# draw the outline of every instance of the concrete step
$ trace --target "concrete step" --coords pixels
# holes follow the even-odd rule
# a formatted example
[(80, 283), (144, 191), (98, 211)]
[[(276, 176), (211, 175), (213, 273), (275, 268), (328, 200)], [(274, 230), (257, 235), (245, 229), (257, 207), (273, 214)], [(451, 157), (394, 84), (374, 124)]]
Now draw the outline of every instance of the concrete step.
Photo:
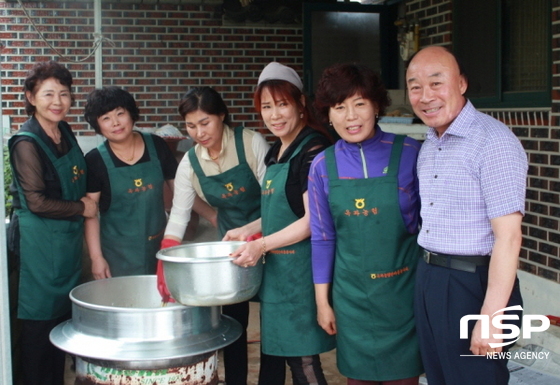
[(556, 377), (554, 384), (560, 384), (560, 326), (551, 324), (548, 330), (544, 332), (532, 333), (531, 339), (519, 339), (516, 345), (512, 350), (512, 361), (523, 365), (542, 373), (548, 374)]
[[(509, 385), (556, 385), (560, 384), (560, 326), (555, 325), (551, 325), (548, 330), (544, 332), (532, 333), (531, 339), (520, 339), (509, 352), (510, 359), (508, 366), (511, 375)], [(429, 385), (428, 380), (424, 377), (420, 377), (419, 385)]]
[[(521, 346), (530, 345), (537, 345), (545, 348), (550, 351), (560, 355), (560, 326), (558, 325), (551, 324), (549, 328), (544, 332), (538, 332), (532, 333), (530, 339), (518, 339), (517, 345)], [(536, 322), (534, 326), (538, 326), (540, 323)]]

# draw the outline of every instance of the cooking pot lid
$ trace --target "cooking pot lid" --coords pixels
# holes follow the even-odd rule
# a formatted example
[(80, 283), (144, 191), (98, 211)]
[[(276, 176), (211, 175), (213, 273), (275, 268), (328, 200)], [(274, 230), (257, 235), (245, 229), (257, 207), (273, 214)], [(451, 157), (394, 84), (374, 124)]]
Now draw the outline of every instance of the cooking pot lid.
[(99, 360), (110, 361), (133, 362), (169, 360), (198, 355), (220, 349), (234, 342), (242, 334), (242, 327), (238, 322), (227, 316), (221, 314), (221, 319), (218, 327), (207, 333), (198, 334), (165, 340), (147, 340), (143, 341), (119, 339), (110, 339), (89, 335), (76, 331), (71, 320), (65, 321), (54, 328), (50, 334), (50, 340), (54, 345), (62, 350), (74, 355)]

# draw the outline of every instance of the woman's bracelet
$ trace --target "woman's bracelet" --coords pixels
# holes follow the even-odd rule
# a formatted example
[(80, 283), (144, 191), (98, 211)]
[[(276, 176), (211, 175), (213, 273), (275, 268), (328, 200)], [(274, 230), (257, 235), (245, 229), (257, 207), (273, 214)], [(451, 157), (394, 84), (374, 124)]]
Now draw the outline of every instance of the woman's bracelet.
[(265, 236), (261, 237), (261, 251), (263, 258), (263, 263), (265, 263), (265, 261), (264, 257), (266, 254), (266, 247)]

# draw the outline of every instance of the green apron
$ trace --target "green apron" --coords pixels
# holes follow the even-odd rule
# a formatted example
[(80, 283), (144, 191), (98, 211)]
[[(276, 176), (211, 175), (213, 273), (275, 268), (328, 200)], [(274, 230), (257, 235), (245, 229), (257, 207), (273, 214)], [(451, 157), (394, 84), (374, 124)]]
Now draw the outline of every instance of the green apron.
[(191, 165), (198, 178), (205, 197), (209, 204), (218, 209), (218, 230), (222, 238), (228, 230), (240, 227), (255, 220), (260, 217), (260, 185), (253, 172), (246, 161), (245, 150), (243, 142), (243, 128), (238, 126), (235, 130), (235, 143), (238, 160), (238, 165), (218, 175), (206, 176), (202, 169), (193, 147), (188, 154)]
[(325, 154), (329, 181), (329, 205), (335, 224), (337, 241), (333, 285), (333, 301), (337, 327), (337, 363), (340, 373), (352, 379), (376, 381), (389, 381), (417, 376), (423, 372), (413, 316), (414, 277), (420, 249), (416, 241), (417, 236), (408, 232), (403, 221), (398, 197), (398, 173), (404, 138), (398, 134), (395, 138), (386, 176), (363, 179), (339, 179), (333, 148), (327, 149)]
[[(83, 217), (75, 221), (46, 218), (35, 215), (29, 209), (21, 187), (16, 178), (16, 182), (22, 208), (17, 209), (20, 232), (20, 256), (21, 260), (19, 285), (18, 318), (30, 320), (52, 320), (67, 314), (72, 309), (68, 294), (79, 282), (81, 274), (83, 242)], [(86, 194), (86, 165), (85, 160), (75, 138), (65, 130), (60, 130), (72, 146), (67, 154), (58, 158), (40, 137), (30, 132), (21, 132), (13, 136), (23, 135), (33, 138), (35, 143), (40, 146), (56, 169), (61, 186), (62, 200), (77, 201)]]
[[(335, 337), (327, 334), (318, 324), (311, 265), (311, 252), (310, 239), (308, 238), (295, 244), (269, 251), (266, 256), (261, 287), (259, 292), (261, 317), (261, 349), (265, 354), (279, 356), (297, 357), (315, 355), (335, 348)], [(277, 232), (299, 219), (290, 208), (285, 191), (286, 182), (290, 167), (290, 161), (268, 166), (263, 184), (262, 197), (262, 231), (264, 236)], [(291, 156), (290, 160), (300, 152), (302, 148), (314, 134), (310, 134), (304, 139)]]
[(159, 159), (151, 135), (141, 133), (151, 161), (122, 167), (116, 167), (109, 153), (107, 141), (100, 145), (98, 149), (107, 168), (111, 190), (111, 202), (108, 210), (100, 214), (101, 245), (104, 258), (108, 263), (113, 277), (139, 275), (155, 274), (157, 261), (156, 254), (159, 249), (166, 223), (166, 218), (163, 195), (164, 179)]

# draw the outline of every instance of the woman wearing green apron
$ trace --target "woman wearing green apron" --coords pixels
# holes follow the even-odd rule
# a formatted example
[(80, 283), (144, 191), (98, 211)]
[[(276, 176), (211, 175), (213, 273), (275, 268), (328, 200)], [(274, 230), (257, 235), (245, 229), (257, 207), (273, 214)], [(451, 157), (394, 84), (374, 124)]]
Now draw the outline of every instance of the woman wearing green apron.
[(413, 314), (414, 275), (420, 251), (416, 241), (419, 211), (418, 184), (415, 167), (420, 144), (412, 139), (383, 132), (377, 124), (378, 116), (383, 114), (390, 102), (387, 93), (378, 76), (368, 67), (351, 64), (328, 67), (319, 81), (315, 101), (320, 116), (334, 127), (341, 138), (335, 145), (316, 157), (311, 167), (309, 184), (311, 216), (313, 267), (319, 323), (329, 334), (337, 335), (337, 365), (341, 373), (348, 378), (348, 385), (384, 384), (407, 385), (418, 384), (418, 377), (423, 371), (420, 358)]
[(92, 274), (95, 279), (123, 276), (155, 274), (157, 261), (156, 254), (160, 246), (166, 222), (166, 216), (163, 196), (165, 182), (172, 191), (177, 162), (169, 147), (162, 138), (155, 135), (142, 133), (133, 130), (134, 124), (139, 118), (139, 110), (134, 99), (130, 93), (117, 87), (108, 87), (92, 91), (88, 96), (84, 116), (97, 133), (103, 135), (107, 140), (85, 156), (88, 166), (88, 196), (99, 203), (100, 218), (87, 219), (85, 224), (86, 236), (92, 267)]
[(10, 224), (10, 232), (20, 233), (11, 249), (20, 257), (18, 301), (18, 318), (22, 320), (21, 329), (21, 358), (23, 381), (24, 385), (60, 385), (63, 381), (65, 354), (50, 343), (49, 334), (53, 327), (70, 317), (71, 303), (68, 294), (79, 282), (81, 274), (84, 217), (94, 217), (97, 213), (95, 202), (85, 197), (86, 187), (86, 164), (81, 150), (68, 124), (63, 121), (74, 101), (71, 91), (72, 77), (66, 68), (54, 61), (36, 64), (26, 78), (24, 84), (26, 113), (31, 117), (9, 141), (10, 159), (17, 191), (14, 197), (15, 214)]
[[(254, 131), (239, 127), (232, 129), (230, 125), (228, 110), (220, 95), (210, 87), (192, 88), (181, 100), (179, 112), (185, 121), (188, 135), (197, 143), (183, 158), (178, 168), (172, 207), (162, 246), (163, 248), (181, 244), (193, 207), (197, 205), (196, 212), (201, 205), (196, 203), (196, 198), (201, 199), (213, 208), (210, 214), (201, 212), (218, 230), (220, 239), (225, 235), (226, 231), (246, 224), (260, 217), (260, 184), (265, 172), (264, 157), (268, 149), (268, 145), (262, 136)], [(229, 385), (247, 385), (247, 329), (250, 303), (246, 302), (223, 306), (221, 311), (241, 323), (244, 332), (239, 339), (224, 349), (225, 382)], [(163, 297), (167, 296), (165, 288), (159, 287)]]
[(265, 160), (267, 167), (261, 194), (261, 219), (227, 233), (225, 239), (246, 239), (248, 235), (262, 231), (263, 237), (245, 244), (233, 253), (238, 265), (247, 266), (265, 262), (262, 283), (259, 293), (261, 317), (261, 365), (259, 377), (259, 385), (283, 385), (285, 380), (285, 364), (291, 368), (293, 384), (327, 384), (321, 366), (319, 354), (334, 349), (335, 339), (320, 328), (317, 322), (311, 268), (310, 235), (307, 199), (307, 177), (309, 166), (315, 155), (331, 144), (327, 137), (309, 125), (310, 116), (302, 90), (303, 85), (295, 70), (275, 62), (266, 66), (260, 76), (254, 99), (256, 107), (269, 130), (278, 138), (268, 153)]

